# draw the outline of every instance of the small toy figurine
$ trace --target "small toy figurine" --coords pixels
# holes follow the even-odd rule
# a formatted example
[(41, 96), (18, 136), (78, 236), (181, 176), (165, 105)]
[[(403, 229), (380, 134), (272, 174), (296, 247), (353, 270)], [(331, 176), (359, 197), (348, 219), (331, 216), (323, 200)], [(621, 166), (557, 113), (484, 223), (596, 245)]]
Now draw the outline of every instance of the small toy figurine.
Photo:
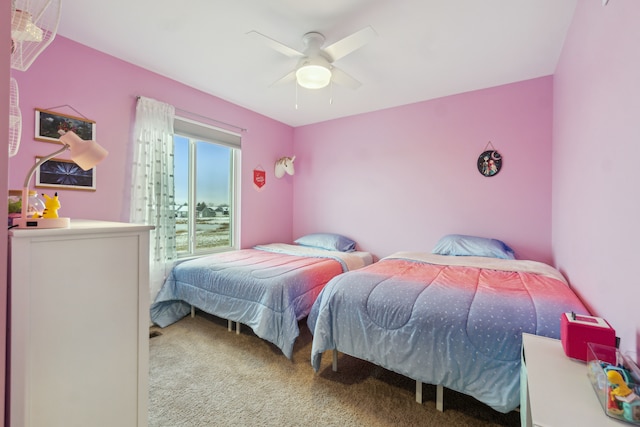
[(634, 391), (628, 387), (622, 376), (619, 372), (612, 370), (607, 372), (608, 381), (616, 387), (611, 389), (611, 394), (623, 397), (630, 394)]
[[(36, 217), (45, 218), (58, 218), (58, 211), (61, 207), (58, 196), (57, 191), (52, 198), (46, 194), (42, 194), (45, 199), (45, 208), (42, 215)], [(35, 216), (38, 214), (34, 214), (34, 218)]]

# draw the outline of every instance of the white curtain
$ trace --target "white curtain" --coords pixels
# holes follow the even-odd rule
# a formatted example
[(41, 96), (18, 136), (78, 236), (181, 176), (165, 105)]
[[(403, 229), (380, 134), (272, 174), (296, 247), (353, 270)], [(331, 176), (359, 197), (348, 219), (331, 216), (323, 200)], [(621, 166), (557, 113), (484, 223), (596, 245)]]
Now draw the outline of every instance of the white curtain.
[(134, 146), (132, 180), (131, 222), (155, 226), (150, 235), (150, 301), (153, 302), (176, 259), (174, 197), (174, 174), (173, 129), (175, 110), (173, 106), (149, 98), (141, 97), (137, 100), (134, 134)]

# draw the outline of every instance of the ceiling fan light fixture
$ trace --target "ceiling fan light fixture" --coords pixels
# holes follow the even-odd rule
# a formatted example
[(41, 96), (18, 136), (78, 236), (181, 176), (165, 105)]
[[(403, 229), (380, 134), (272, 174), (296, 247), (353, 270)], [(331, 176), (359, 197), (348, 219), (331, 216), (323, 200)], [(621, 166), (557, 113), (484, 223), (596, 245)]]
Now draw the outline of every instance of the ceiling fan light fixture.
[(310, 64), (308, 65), (304, 65), (296, 70), (296, 78), (299, 85), (308, 89), (318, 89), (326, 87), (330, 83), (332, 74), (329, 68), (321, 65)]

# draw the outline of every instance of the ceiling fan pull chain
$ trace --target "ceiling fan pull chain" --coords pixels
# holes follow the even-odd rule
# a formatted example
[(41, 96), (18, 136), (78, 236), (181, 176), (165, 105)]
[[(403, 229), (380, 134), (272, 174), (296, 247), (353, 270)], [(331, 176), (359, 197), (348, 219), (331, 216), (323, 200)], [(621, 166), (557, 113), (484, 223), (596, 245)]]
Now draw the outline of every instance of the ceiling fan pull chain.
[(333, 86), (333, 82), (331, 79), (330, 84), (330, 90), (329, 88), (330, 93), (329, 99), (329, 103), (331, 106), (333, 102), (332, 93)]
[(298, 110), (298, 84), (296, 81), (295, 86), (295, 109)]

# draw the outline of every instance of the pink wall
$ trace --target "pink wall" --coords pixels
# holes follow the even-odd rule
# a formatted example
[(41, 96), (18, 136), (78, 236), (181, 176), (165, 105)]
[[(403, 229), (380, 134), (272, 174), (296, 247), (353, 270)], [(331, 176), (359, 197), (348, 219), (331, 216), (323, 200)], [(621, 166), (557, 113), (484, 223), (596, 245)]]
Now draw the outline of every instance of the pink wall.
[[(242, 137), (241, 246), (246, 247), (259, 243), (291, 240), (292, 204), (293, 179), (274, 180), (273, 165), (277, 158), (291, 153), (293, 144), (293, 131), (291, 127), (117, 59), (58, 36), (26, 72), (13, 72), (20, 86), (20, 103), (23, 116), (22, 142), (18, 154), (9, 161), (9, 188), (21, 188), (27, 170), (34, 163), (36, 155), (46, 155), (56, 150), (56, 144), (34, 141), (34, 107), (47, 109), (67, 104), (74, 108), (62, 107), (55, 111), (78, 116), (74, 110), (97, 122), (97, 141), (109, 151), (110, 156), (97, 167), (97, 192), (59, 190), (62, 206), (60, 214), (67, 217), (120, 221), (129, 221), (129, 200), (131, 145), (136, 96), (140, 95), (160, 100), (181, 109), (248, 129)], [(267, 172), (267, 183), (261, 192), (255, 191), (252, 184), (253, 169), (262, 166)], [(270, 227), (264, 227), (266, 219)]]
[[(415, 250), (430, 251), (441, 236), (448, 233), (463, 233), (502, 239), (514, 248), (518, 257), (551, 262), (551, 169), (552, 77), (545, 77), (524, 82), (497, 87), (307, 126), (295, 129), (296, 178), (294, 185), (294, 237), (310, 232), (325, 231), (343, 233), (355, 239), (361, 248), (382, 257), (399, 250)], [(483, 177), (477, 170), (476, 161), (489, 141), (504, 157), (503, 167), (499, 174), (490, 178)]]
[[(5, 367), (6, 358), (7, 298), (7, 245), (3, 243), (0, 247), (0, 386), (0, 420), (4, 420), (5, 410), (5, 390), (4, 386), (6, 374)], [(10, 54), (0, 54), (0, 99), (9, 100)], [(0, 2), (0, 40), (10, 40), (10, 29), (11, 15), (10, 2)], [(9, 113), (9, 102), (3, 101), (0, 105), (0, 135), (8, 135)], [(0, 188), (7, 188), (8, 175), (7, 171), (8, 159), (8, 149), (0, 150), (0, 170), (5, 172), (0, 175)], [(8, 234), (5, 227), (0, 227), (0, 241), (6, 242)], [(7, 200), (0, 200), (0, 211), (7, 212)]]
[(640, 356), (640, 280), (635, 270), (638, 263), (640, 235), (640, 199), (638, 162), (640, 158), (640, 58), (638, 54), (640, 43), (640, 3), (636, 0), (611, 0), (605, 8), (598, 2), (579, 2), (554, 80), (553, 213), (553, 250), (556, 264), (569, 279), (573, 286), (595, 313), (606, 318), (618, 332), (623, 349), (636, 351)]

